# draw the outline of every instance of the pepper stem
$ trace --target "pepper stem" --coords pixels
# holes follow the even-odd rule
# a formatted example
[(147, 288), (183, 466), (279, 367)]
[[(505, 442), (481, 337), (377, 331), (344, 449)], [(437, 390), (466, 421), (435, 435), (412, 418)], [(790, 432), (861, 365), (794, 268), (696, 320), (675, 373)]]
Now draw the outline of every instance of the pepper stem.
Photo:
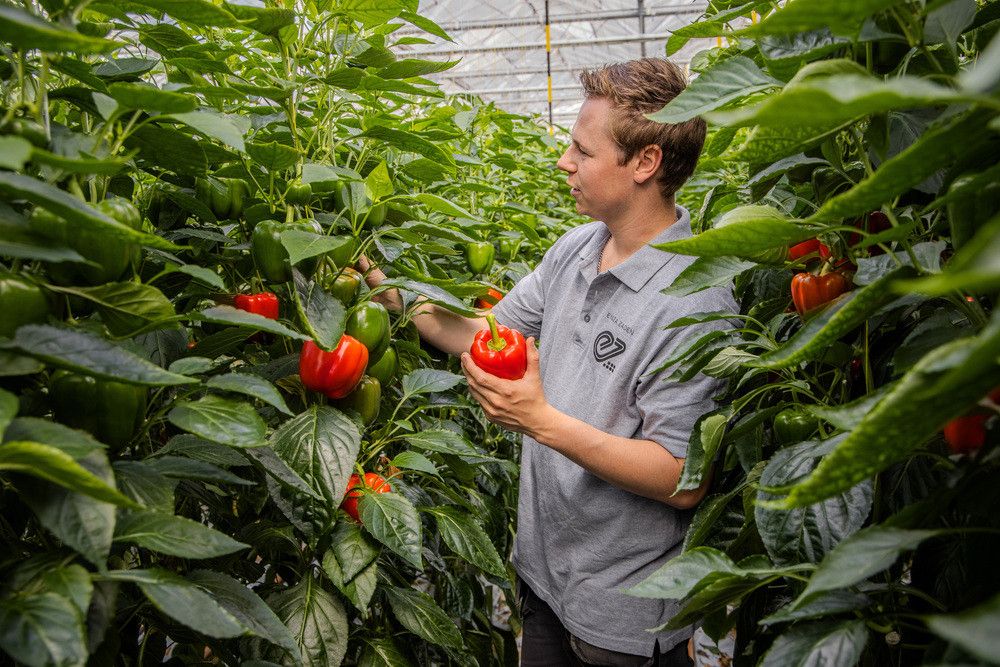
[(490, 312), (486, 317), (492, 336), (492, 338), (488, 344), (489, 348), (494, 351), (502, 351), (507, 345), (507, 341), (500, 336), (495, 319), (495, 316)]

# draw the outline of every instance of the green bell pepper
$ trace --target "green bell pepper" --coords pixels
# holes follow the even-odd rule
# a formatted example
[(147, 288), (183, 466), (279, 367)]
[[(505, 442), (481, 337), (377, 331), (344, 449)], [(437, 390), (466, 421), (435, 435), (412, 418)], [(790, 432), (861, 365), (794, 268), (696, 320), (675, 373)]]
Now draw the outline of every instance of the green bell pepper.
[(337, 246), (326, 255), (338, 269), (342, 269), (351, 265), (358, 247), (358, 240), (352, 236), (345, 235), (332, 237), (341, 241), (341, 245)]
[(0, 337), (12, 337), (17, 328), (26, 324), (44, 322), (48, 316), (50, 305), (44, 291), (41, 287), (25, 278), (14, 273), (2, 272), (0, 278)]
[(464, 245), (464, 254), (468, 267), (473, 274), (483, 274), (488, 272), (491, 268), (493, 264), (495, 251), (492, 243), (486, 242), (471, 242)]
[(334, 401), (334, 405), (343, 410), (352, 410), (360, 415), (363, 424), (367, 426), (373, 422), (378, 415), (381, 401), (381, 385), (378, 379), (365, 375), (361, 379), (355, 389), (344, 398)]
[(198, 199), (207, 205), (218, 220), (238, 219), (242, 214), (249, 191), (247, 184), (242, 180), (234, 178), (227, 178), (211, 177), (207, 179), (196, 179), (196, 192)]
[(285, 194), (285, 201), (290, 204), (305, 205), (310, 203), (313, 194), (311, 185), (307, 183), (295, 182), (289, 184)]
[(324, 278), (323, 286), (325, 290), (339, 300), (345, 307), (349, 307), (353, 303), (355, 295), (359, 287), (362, 280), (362, 275), (353, 268), (347, 267), (338, 272), (328, 272)]
[(351, 313), (346, 323), (345, 332), (349, 335), (363, 343), (369, 352), (369, 364), (376, 363), (388, 347), (390, 342), (390, 320), (388, 312), (382, 304), (371, 301), (367, 301), (356, 306)]
[(773, 427), (774, 441), (780, 445), (791, 444), (801, 442), (811, 437), (818, 427), (817, 418), (801, 407), (795, 406), (781, 411), (774, 418)]
[(49, 386), (49, 393), (56, 419), (69, 426), (87, 431), (101, 442), (108, 445), (115, 452), (126, 446), (144, 420), (147, 403), (147, 387), (96, 378), (59, 369), (52, 375)]
[(397, 353), (394, 347), (388, 346), (376, 363), (369, 363), (366, 373), (379, 381), (381, 385), (388, 386), (396, 376), (398, 368), (398, 358)]
[[(265, 220), (255, 226), (251, 238), (252, 254), (257, 267), (266, 280), (273, 283), (283, 283), (292, 280), (292, 267), (288, 253), (281, 241), (281, 233), (295, 228), (322, 235), (322, 227), (314, 221), (303, 221), (288, 223), (283, 223), (272, 220)], [(322, 256), (316, 256), (302, 260), (296, 265), (306, 277), (312, 277)]]

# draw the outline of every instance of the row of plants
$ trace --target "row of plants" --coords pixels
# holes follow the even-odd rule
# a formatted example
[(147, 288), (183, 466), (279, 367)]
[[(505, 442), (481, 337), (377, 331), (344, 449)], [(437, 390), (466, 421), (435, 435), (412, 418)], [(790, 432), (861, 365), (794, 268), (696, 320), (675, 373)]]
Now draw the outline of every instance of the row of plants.
[(690, 64), (698, 78), (654, 118), (667, 123), (703, 116), (711, 128), (702, 161), (678, 200), (691, 209), (700, 233), (659, 247), (698, 258), (665, 292), (679, 297), (734, 280), (740, 313), (702, 312), (663, 325), (674, 328), (723, 319), (731, 328), (693, 337), (667, 364), (671, 379), (683, 380), (701, 372), (729, 380), (719, 409), (703, 416), (693, 434), (680, 489), (694, 489), (712, 472), (712, 491), (696, 512), (681, 555), (631, 591), (636, 595), (679, 600), (682, 608), (668, 628), (697, 622), (717, 641), (735, 630), (735, 665), (995, 665), (1000, 658), (1000, 575), (991, 557), (1000, 547), (997, 476), (1000, 471), (1000, 315), (995, 308), (1000, 287), (1000, 37), (1000, 3), (959, 0), (907, 2), (895, 0), (752, 2), (712, 0), (702, 19), (675, 32), (666, 47), (669, 55), (692, 38), (724, 36), (728, 46), (699, 52)]
[[(567, 195), (552, 176), (555, 142), (538, 124), (495, 108), (447, 99), (425, 76), (455, 64), (402, 58), (395, 47), (428, 40), (394, 35), (404, 25), (447, 39), (440, 27), (418, 14), (417, 0), (265, 2), (259, 7), (202, 0), (105, 2), (42, 0), (0, 4), (0, 534), (0, 659), (30, 665), (191, 664), (515, 664), (517, 657), (511, 625), (494, 612), (510, 586), (506, 563), (516, 506), (518, 439), (489, 423), (464, 389), (457, 362), (421, 344), (411, 320), (417, 295), (467, 317), (491, 306), (575, 220)], [(377, 262), (404, 296), (405, 310), (390, 314), (354, 268), (362, 254)]]

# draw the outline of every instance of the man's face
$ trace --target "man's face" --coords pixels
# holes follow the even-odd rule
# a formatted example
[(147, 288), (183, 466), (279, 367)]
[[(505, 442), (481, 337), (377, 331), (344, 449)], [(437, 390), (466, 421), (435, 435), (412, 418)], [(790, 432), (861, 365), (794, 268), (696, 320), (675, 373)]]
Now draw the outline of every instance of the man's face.
[(557, 163), (557, 167), (568, 174), (567, 182), (575, 199), (578, 212), (607, 223), (615, 220), (627, 206), (632, 190), (635, 186), (632, 176), (632, 161), (623, 165), (618, 164), (621, 153), (611, 136), (609, 126), (611, 109), (610, 102), (603, 98), (588, 98), (582, 105), (572, 132), (572, 142)]

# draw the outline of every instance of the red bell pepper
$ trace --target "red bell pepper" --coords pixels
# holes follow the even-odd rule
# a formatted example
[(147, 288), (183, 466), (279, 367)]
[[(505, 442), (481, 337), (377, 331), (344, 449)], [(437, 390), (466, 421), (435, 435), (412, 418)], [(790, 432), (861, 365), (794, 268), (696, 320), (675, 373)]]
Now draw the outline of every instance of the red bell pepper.
[(268, 292), (251, 294), (239, 294), (234, 297), (234, 306), (239, 309), (249, 312), (261, 315), (267, 318), (277, 320), (279, 316), (279, 302), (278, 298), (274, 293)]
[(368, 472), (364, 474), (364, 482), (358, 474), (352, 474), (349, 480), (347, 490), (343, 501), (340, 506), (344, 511), (356, 521), (360, 521), (358, 509), (358, 502), (362, 494), (361, 490), (356, 490), (356, 487), (363, 486), (368, 488), (371, 492), (378, 493), (388, 493), (392, 491), (391, 485), (382, 477), (376, 473), (372, 472)]
[(494, 316), (491, 312), (486, 317), (489, 327), (477, 333), (470, 350), (472, 358), (476, 365), (495, 376), (511, 380), (520, 379), (525, 374), (527, 365), (527, 344), (521, 332), (497, 324)]
[(816, 275), (806, 272), (795, 275), (792, 279), (791, 286), (792, 299), (799, 314), (804, 315), (822, 306), (848, 290), (849, 283), (846, 277), (838, 272), (832, 272), (821, 275)]
[(490, 288), (487, 294), (476, 299), (476, 308), (487, 309), (491, 308), (502, 299), (504, 295), (494, 288)]
[(820, 259), (826, 259), (831, 255), (829, 247), (822, 243), (818, 239), (812, 238), (791, 246), (788, 251), (788, 259), (791, 261), (796, 261), (809, 255), (818, 254)]
[(981, 448), (985, 442), (986, 432), (985, 423), (991, 415), (987, 413), (980, 413), (976, 412), (958, 417), (948, 422), (943, 429), (946, 442), (951, 453), (956, 454), (970, 454)]
[(357, 385), (363, 376), (368, 360), (368, 350), (361, 342), (348, 335), (343, 334), (337, 347), (332, 351), (324, 351), (311, 340), (305, 342), (300, 355), (299, 368), (301, 381), (307, 389), (323, 393), (329, 398), (338, 399), (347, 396)]
[[(869, 234), (873, 235), (890, 229), (892, 225), (887, 215), (881, 211), (873, 211), (865, 218), (860, 218), (853, 223), (853, 226), (863, 230)], [(856, 232), (853, 232), (848, 235), (848, 245), (853, 247), (862, 241), (862, 235)], [(877, 245), (870, 245), (864, 248), (870, 255), (879, 255), (884, 254), (884, 250)]]

